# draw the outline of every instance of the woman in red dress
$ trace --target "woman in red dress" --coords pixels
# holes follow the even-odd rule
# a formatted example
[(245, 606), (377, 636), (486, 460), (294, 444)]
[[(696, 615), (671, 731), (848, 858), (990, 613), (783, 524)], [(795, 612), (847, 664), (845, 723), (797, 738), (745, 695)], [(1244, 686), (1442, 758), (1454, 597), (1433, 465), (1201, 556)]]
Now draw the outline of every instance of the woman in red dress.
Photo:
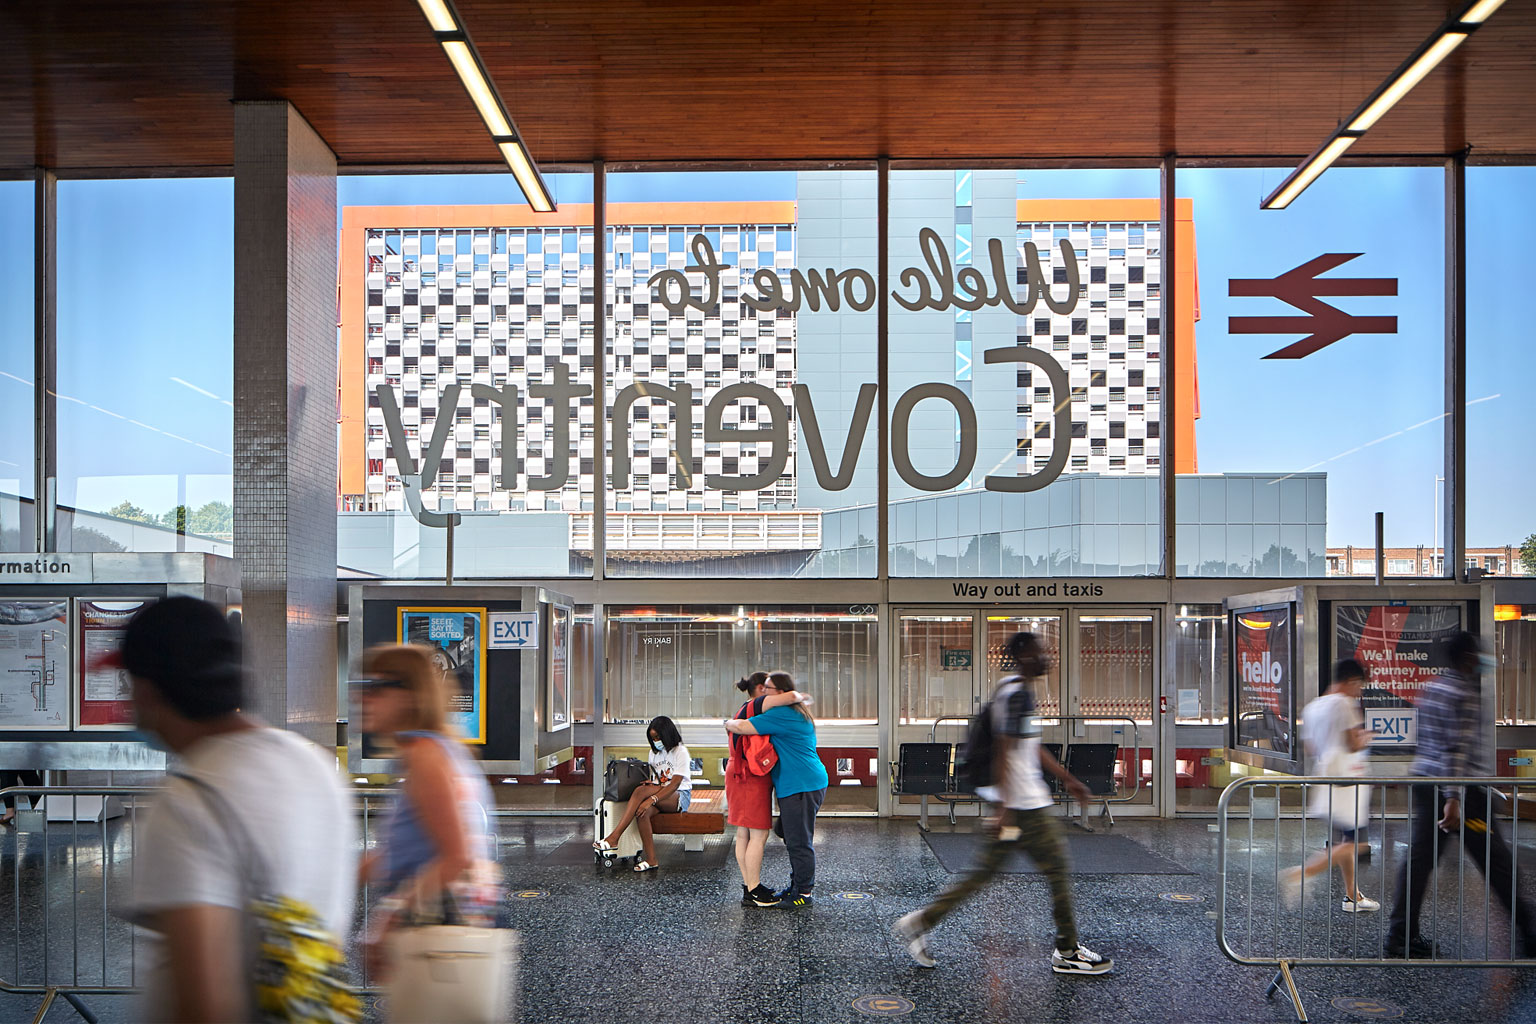
[[(725, 785), (729, 823), (736, 826), (735, 853), (743, 884), (742, 905), (748, 907), (769, 907), (778, 904), (778, 895), (760, 883), (760, 872), (767, 838), (772, 826), (772, 780), (768, 774), (758, 775), (748, 770), (745, 755), (747, 736), (730, 735), (730, 755), (725, 775)], [(737, 685), (749, 698), (736, 713), (735, 718), (751, 718), (771, 707), (811, 701), (798, 691), (777, 692), (765, 672), (757, 672), (738, 681)]]

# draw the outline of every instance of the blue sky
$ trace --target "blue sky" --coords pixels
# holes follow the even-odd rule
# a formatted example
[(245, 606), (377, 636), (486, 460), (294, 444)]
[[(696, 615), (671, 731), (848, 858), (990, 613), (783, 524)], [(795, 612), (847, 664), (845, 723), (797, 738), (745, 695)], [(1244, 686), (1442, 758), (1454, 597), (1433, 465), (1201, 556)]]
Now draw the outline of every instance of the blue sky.
[[(1260, 212), (1258, 202), (1287, 172), (1276, 170), (1182, 169), (1179, 192), (1194, 201), (1202, 317), (1197, 329), (1202, 415), (1196, 431), (1202, 472), (1327, 472), (1329, 487), (1329, 543), (1370, 544), (1374, 511), (1386, 511), (1389, 543), (1430, 543), (1442, 437), (1442, 174), (1437, 168), (1331, 169), (1286, 212)], [(149, 181), (64, 182), (60, 185), (59, 288), (61, 501), (105, 508), (116, 494), (158, 511), (180, 501), (228, 500), (231, 444), (232, 186), (229, 180), (168, 179)], [(1522, 300), (1531, 276), (1530, 238), (1536, 235), (1536, 167), (1469, 170), (1469, 476), (1471, 544), (1515, 543), (1536, 529), (1536, 486), (1522, 467), (1535, 413), (1521, 396), (1536, 377), (1536, 357)], [(1293, 338), (1228, 335), (1228, 316), (1297, 312), (1274, 300), (1227, 297), (1227, 278), (1275, 276), (1325, 252), (1364, 253), (1333, 276), (1396, 277), (1397, 297), (1335, 299), (1347, 313), (1397, 315), (1398, 335), (1355, 335), (1296, 362), (1261, 359)], [(509, 202), (517, 195), (508, 175), (345, 177), (339, 183), (340, 205)], [(748, 174), (629, 174), (610, 177), (611, 201), (794, 198), (793, 172)], [(0, 250), (0, 373), (30, 379), (31, 343), (29, 245)], [(1046, 198), (1155, 196), (1156, 171), (1023, 171), (1020, 196)], [(0, 376), (0, 482), (18, 480), (30, 436), (30, 389), (12, 377)], [(0, 224), (8, 238), (30, 238), (30, 183), (0, 181)], [(552, 175), (560, 202), (590, 202), (588, 175)]]

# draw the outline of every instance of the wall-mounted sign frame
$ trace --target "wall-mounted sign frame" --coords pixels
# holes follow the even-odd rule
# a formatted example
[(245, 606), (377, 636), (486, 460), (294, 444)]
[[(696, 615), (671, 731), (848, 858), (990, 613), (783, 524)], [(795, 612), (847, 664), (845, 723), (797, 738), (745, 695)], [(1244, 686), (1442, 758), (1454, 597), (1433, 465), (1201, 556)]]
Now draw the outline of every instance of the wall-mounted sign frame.
[(548, 633), (546, 675), (547, 679), (544, 732), (552, 733), (570, 729), (572, 724), (571, 661), (571, 645), (574, 614), (572, 607), (551, 603), (548, 607)]
[(80, 598), (75, 602), (77, 651), (75, 727), (84, 730), (124, 730), (133, 728), (133, 717), (129, 676), (124, 668), (105, 659), (118, 650), (129, 620), (139, 611), (157, 599), (152, 597), (114, 597), (108, 598)]
[(1228, 728), (1228, 746), (1232, 758), (1253, 765), (1295, 774), (1301, 770), (1302, 758), (1297, 722), (1300, 695), (1311, 675), (1306, 668), (1303, 642), (1305, 601), (1299, 587), (1263, 593), (1233, 596), (1225, 601), (1227, 635), (1230, 718)]
[(0, 731), (69, 731), (73, 721), (73, 634), (68, 597), (8, 597), (0, 601)]
[(1417, 700), (1425, 687), (1447, 668), (1444, 643), (1467, 625), (1467, 602), (1426, 600), (1410, 602), (1400, 601), (1384, 602), (1339, 601), (1332, 605), (1334, 651), (1337, 658), (1355, 658), (1365, 667), (1370, 677), (1361, 699), (1372, 732), (1372, 752), (1406, 755), (1414, 751)]
[(434, 664), (442, 671), (448, 687), (449, 724), (467, 744), (482, 745), (486, 742), (486, 624), (487, 608), (483, 607), (435, 606), (399, 608), (397, 642), (429, 647)]

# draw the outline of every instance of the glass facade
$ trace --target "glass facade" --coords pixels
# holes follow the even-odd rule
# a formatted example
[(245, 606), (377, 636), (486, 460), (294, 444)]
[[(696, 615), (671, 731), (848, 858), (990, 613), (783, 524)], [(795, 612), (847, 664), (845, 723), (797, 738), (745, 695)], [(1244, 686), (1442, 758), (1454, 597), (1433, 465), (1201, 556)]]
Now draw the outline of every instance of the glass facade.
[(957, 573), (1147, 575), (1161, 572), (1160, 502), (1163, 348), (1158, 178), (1156, 170), (1012, 171), (959, 169), (893, 171), (890, 187), (891, 576), (946, 577)]
[(590, 521), (596, 483), (593, 416), (595, 259), (590, 174), (550, 174), (547, 179), (562, 205), (559, 214), (539, 215), (507, 201), (518, 194), (514, 180), (504, 175), (341, 178), (337, 189), (341, 220), (340, 433), (338, 560), (344, 570), (372, 576), (433, 579), (447, 572), (448, 529), (454, 529), (454, 573), (461, 578), (590, 574)]
[[(1186, 168), (1176, 173), (1180, 200), (1189, 202), (1194, 246), (1178, 253), (1177, 288), (1196, 300), (1197, 318), (1181, 325), (1180, 347), (1199, 374), (1178, 379), (1180, 402), (1194, 401), (1193, 416), (1175, 419), (1179, 457), (1195, 460), (1179, 471), (1201, 474), (1198, 481), (1178, 481), (1178, 575), (1290, 577), (1325, 575), (1327, 547), (1374, 548), (1374, 512), (1385, 512), (1386, 545), (1396, 548), (1431, 544), (1436, 520), (1430, 492), (1443, 472), (1444, 344), (1443, 170), (1426, 167), (1345, 168), (1331, 169), (1285, 210), (1262, 211), (1258, 203), (1289, 169)], [(1251, 485), (1207, 483), (1209, 474), (1255, 475)]]
[(606, 547), (608, 576), (873, 577), (875, 572), (873, 515), (857, 511), (876, 502), (874, 399), (876, 360), (876, 184), (873, 170), (801, 171), (792, 172), (622, 173), (608, 177), (607, 240), (611, 270), (607, 304), (606, 401), (609, 415)]
[(203, 551), (233, 554), (233, 179), (169, 178), (165, 179), (64, 181), (58, 184), (58, 401), (58, 549), (78, 551)]
[(1474, 167), (1467, 170), (1467, 402), (1466, 541), (1469, 548), (1491, 549), (1475, 565), (1491, 574), (1536, 576), (1536, 481), (1518, 468), (1527, 458), (1530, 438), (1536, 434), (1536, 410), (1525, 394), (1536, 372), (1536, 349), (1526, 290), (1532, 261), (1522, 242), (1536, 230), (1536, 167)]
[(34, 183), (30, 180), (0, 181), (0, 223), (8, 242), (0, 252), (0, 397), (0, 519), (0, 551), (30, 551), (37, 547), (31, 501), (35, 488), (33, 452), (34, 442)]

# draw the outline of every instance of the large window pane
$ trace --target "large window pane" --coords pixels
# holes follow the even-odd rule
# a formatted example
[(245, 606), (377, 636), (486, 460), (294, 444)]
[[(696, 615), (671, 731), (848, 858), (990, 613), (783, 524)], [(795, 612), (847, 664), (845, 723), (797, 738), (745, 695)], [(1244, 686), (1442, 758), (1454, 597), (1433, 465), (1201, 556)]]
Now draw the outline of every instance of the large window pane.
[(0, 181), (0, 233), (9, 241), (0, 251), (0, 551), (28, 551), (36, 548), (31, 499), (34, 490), (33, 431), (34, 392), (33, 388), (34, 274), (34, 182), (28, 181)]
[[(1199, 324), (1180, 322), (1179, 349), (1192, 373), (1179, 376), (1180, 409), (1192, 401), (1192, 415), (1178, 415), (1177, 572), (1183, 576), (1310, 577), (1352, 572), (1374, 548), (1374, 512), (1385, 512), (1386, 542), (1400, 560), (1427, 571), (1437, 521), (1432, 495), (1443, 470), (1443, 173), (1436, 168), (1333, 168), (1284, 211), (1261, 211), (1259, 204), (1288, 170), (1190, 168), (1179, 170), (1180, 218), (1192, 217), (1195, 246), (1179, 259), (1179, 289), (1198, 298)], [(1300, 306), (1287, 305), (1276, 292), (1298, 299)]]
[(510, 175), (345, 177), (338, 184), (341, 225), (341, 410), (338, 563), (345, 570), (386, 577), (440, 577), (447, 569), (447, 530), (453, 517), (455, 577), (555, 576), (590, 573), (590, 521), (595, 483), (593, 401), (595, 269), (590, 174), (549, 174), (547, 178), (561, 209), (541, 216), (520, 203)]
[(878, 623), (874, 614), (853, 614), (844, 609), (739, 607), (701, 608), (620, 608), (607, 614), (609, 671), (605, 695), (610, 720), (643, 723), (658, 715), (713, 724), (734, 713), (744, 699), (735, 686), (737, 680), (756, 671), (785, 671), (794, 677), (799, 688), (813, 696), (817, 720), (873, 724), (878, 714)]
[(611, 576), (868, 577), (875, 575), (876, 468), (874, 461), (876, 186), (874, 171), (803, 171), (799, 172), (629, 173), (609, 176), (607, 221), (612, 273), (608, 293), (607, 395), (610, 418), (606, 572)]
[(982, 171), (959, 169), (893, 171), (890, 188), (890, 376), (892, 397), (891, 572), (893, 576), (1147, 575), (1161, 572), (1160, 521), (1162, 322), (1158, 173), (1154, 170)]
[(1536, 432), (1536, 408), (1529, 399), (1530, 383), (1536, 376), (1536, 331), (1532, 325), (1529, 300), (1532, 259), (1521, 242), (1536, 231), (1536, 167), (1475, 167), (1467, 170), (1467, 553), (1470, 564), (1490, 575), (1536, 575), (1536, 477), (1519, 467), (1528, 465), (1531, 439)]
[(58, 547), (78, 551), (207, 551), (232, 554), (233, 185), (231, 179), (158, 179), (148, 180), (62, 181), (58, 187)]

